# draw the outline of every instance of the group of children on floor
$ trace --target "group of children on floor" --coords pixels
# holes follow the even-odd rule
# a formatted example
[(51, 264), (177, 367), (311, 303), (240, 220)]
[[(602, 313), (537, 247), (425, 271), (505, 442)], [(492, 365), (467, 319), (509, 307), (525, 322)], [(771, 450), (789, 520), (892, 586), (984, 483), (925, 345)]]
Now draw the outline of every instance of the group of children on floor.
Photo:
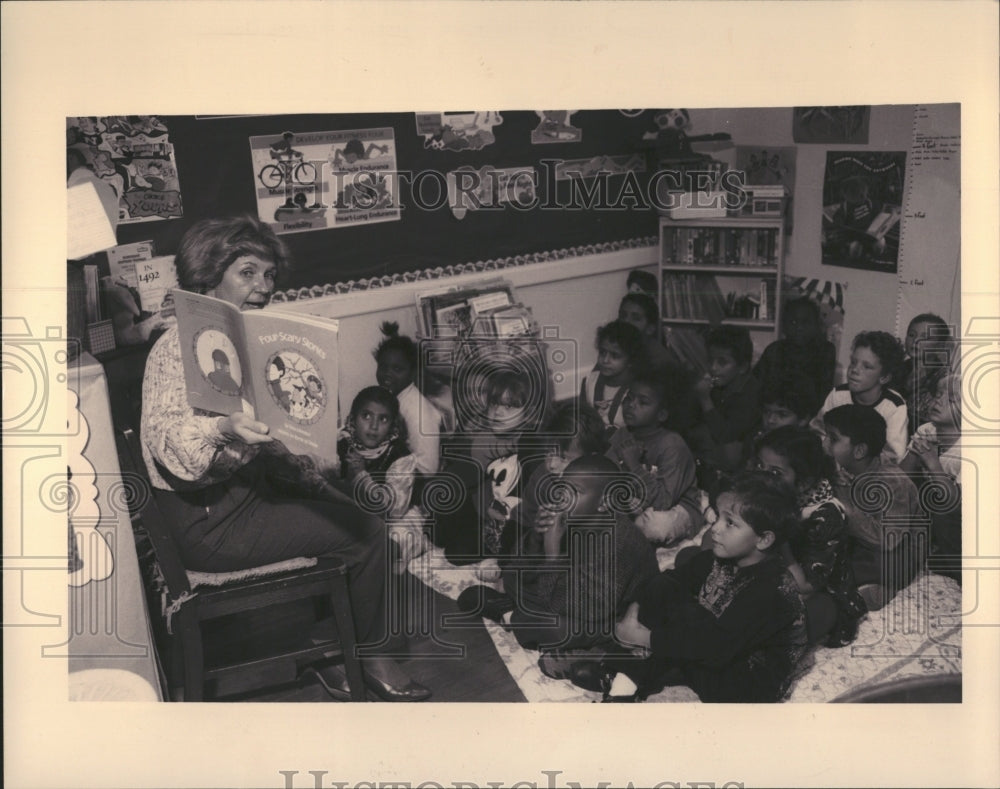
[[(931, 552), (960, 556), (960, 506), (940, 514), (923, 512), (917, 486), (930, 479), (959, 502), (959, 388), (947, 360), (948, 326), (930, 313), (913, 318), (904, 345), (884, 331), (864, 331), (854, 338), (845, 384), (834, 387), (835, 350), (824, 334), (817, 303), (805, 297), (784, 307), (783, 338), (769, 345), (753, 367), (753, 346), (746, 328), (718, 326), (707, 333), (707, 371), (700, 375), (660, 342), (657, 302), (630, 281), (617, 318), (596, 330), (597, 363), (575, 401), (551, 405), (546, 383), (528, 374), (501, 346), (487, 346), (464, 361), (476, 375), (455, 374), (450, 400), (421, 373), (417, 345), (388, 323), (376, 354), (378, 385), (363, 389), (353, 401), (338, 448), (342, 488), (387, 517), (400, 569), (433, 541), (453, 564), (476, 564), (484, 584), (467, 588), (458, 600), (461, 610), (504, 624), (525, 648), (539, 649), (542, 672), (604, 693), (606, 700), (639, 700), (669, 684), (687, 684), (705, 701), (780, 701), (787, 693), (798, 662), (810, 646), (851, 644), (866, 611), (879, 609), (926, 567), (926, 542), (918, 536), (929, 528)], [(700, 535), (702, 542), (677, 553), (673, 568), (659, 572), (656, 550)]]

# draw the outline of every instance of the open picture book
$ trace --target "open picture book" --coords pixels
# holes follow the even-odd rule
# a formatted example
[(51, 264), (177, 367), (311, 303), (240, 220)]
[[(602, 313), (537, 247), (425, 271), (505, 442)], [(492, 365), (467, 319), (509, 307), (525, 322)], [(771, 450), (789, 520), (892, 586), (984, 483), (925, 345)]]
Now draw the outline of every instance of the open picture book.
[(335, 464), (338, 422), (338, 321), (330, 319), (269, 309), (243, 311), (226, 301), (188, 291), (173, 290), (189, 405), (225, 415), (240, 411), (268, 425), (273, 437), (283, 442), (292, 454), (309, 454)]

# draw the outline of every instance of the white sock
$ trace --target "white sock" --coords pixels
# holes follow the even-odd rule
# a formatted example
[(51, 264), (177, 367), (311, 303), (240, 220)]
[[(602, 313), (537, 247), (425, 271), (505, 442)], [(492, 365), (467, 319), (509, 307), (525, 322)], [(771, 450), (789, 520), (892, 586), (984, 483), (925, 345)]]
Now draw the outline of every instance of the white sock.
[(613, 679), (609, 693), (610, 696), (628, 696), (632, 695), (638, 690), (638, 686), (624, 673), (617, 673)]
[(502, 615), (502, 619), (503, 623), (509, 625), (510, 623), (513, 611), (507, 611)]

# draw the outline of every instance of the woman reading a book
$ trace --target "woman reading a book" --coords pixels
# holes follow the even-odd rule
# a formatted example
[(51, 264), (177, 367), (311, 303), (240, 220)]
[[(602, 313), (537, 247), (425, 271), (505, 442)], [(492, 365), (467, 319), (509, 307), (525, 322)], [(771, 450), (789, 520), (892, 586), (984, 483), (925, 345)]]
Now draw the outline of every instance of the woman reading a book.
[[(338, 557), (347, 563), (352, 607), (359, 644), (380, 642), (385, 632), (387, 545), (385, 522), (359, 509), (351, 499), (338, 492), (324, 478), (310, 458), (292, 455), (269, 434), (269, 426), (240, 412), (220, 416), (188, 406), (177, 327), (171, 327), (150, 351), (144, 378), (141, 427), (142, 449), (149, 475), (188, 569), (215, 572), (236, 571), (303, 556)], [(228, 301), (244, 310), (264, 308), (288, 259), (285, 246), (269, 227), (251, 217), (198, 221), (183, 237), (175, 260), (180, 287)], [(393, 659), (376, 655), (363, 660), (368, 688), (388, 701), (418, 701), (430, 697), (430, 690), (413, 681)], [(312, 670), (333, 698), (347, 699), (350, 687), (338, 666), (328, 665)], [(320, 622), (314, 635), (325, 632), (329, 623)], [(297, 496), (289, 496), (289, 481), (296, 483)], [(276, 486), (273, 475), (284, 478), (284, 484)]]

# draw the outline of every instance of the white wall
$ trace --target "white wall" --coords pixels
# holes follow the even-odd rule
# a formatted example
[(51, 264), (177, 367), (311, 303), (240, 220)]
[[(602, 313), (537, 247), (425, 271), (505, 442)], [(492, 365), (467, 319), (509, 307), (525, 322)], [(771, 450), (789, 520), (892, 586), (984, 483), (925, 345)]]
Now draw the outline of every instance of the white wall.
[(636, 267), (654, 271), (656, 248), (652, 247), (561, 260), (490, 272), (403, 284), (367, 292), (336, 295), (281, 304), (279, 309), (297, 311), (340, 320), (340, 404), (347, 409), (357, 392), (375, 382), (375, 364), (372, 352), (381, 340), (380, 325), (386, 320), (399, 322), (401, 335), (417, 336), (415, 295), (441, 285), (465, 285), (499, 277), (512, 282), (520, 300), (531, 308), (548, 341), (550, 356), (557, 345), (570, 355), (563, 365), (549, 363), (551, 371), (563, 374), (556, 378), (554, 395), (558, 399), (574, 396), (579, 390), (579, 372), (591, 369), (596, 359), (594, 343), (597, 326), (616, 318), (620, 300), (625, 293), (628, 272)]

